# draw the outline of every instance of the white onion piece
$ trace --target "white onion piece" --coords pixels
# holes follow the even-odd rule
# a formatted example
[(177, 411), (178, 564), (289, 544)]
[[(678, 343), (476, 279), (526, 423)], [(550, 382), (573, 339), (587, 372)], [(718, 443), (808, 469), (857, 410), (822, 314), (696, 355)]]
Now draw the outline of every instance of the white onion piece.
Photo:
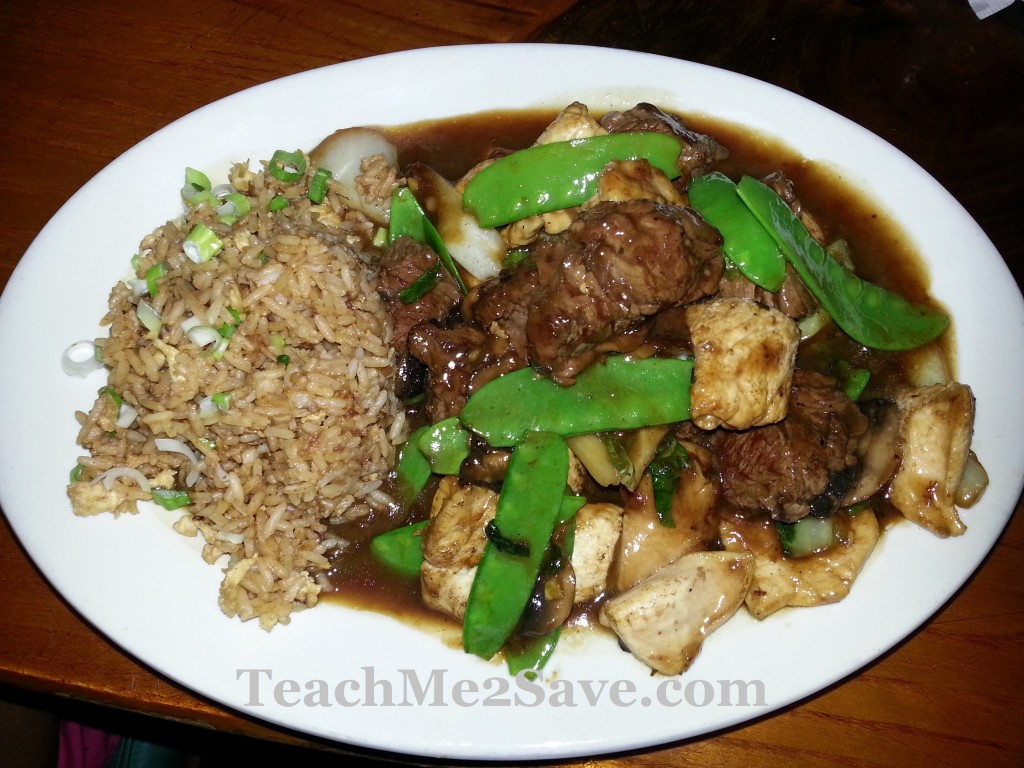
[(331, 171), (333, 179), (339, 186), (339, 193), (351, 207), (361, 211), (378, 225), (387, 225), (389, 218), (390, 200), (382, 202), (367, 200), (360, 195), (355, 179), (360, 175), (362, 159), (382, 154), (386, 162), (393, 168), (397, 168), (397, 149), (382, 133), (371, 128), (356, 127), (338, 130), (323, 140), (309, 155), (314, 167), (322, 167)]
[(96, 478), (96, 482), (101, 482), (106, 490), (113, 490), (114, 482), (119, 478), (124, 477), (135, 481), (144, 492), (149, 493), (151, 489), (149, 481), (139, 470), (125, 466), (118, 466), (107, 470)]
[(98, 357), (96, 344), (89, 340), (81, 340), (67, 347), (63, 353), (61, 361), (62, 369), (66, 375), (83, 378), (91, 372), (103, 368), (103, 363)]
[(136, 313), (140, 321), (147, 329), (153, 333), (158, 333), (162, 325), (162, 321), (158, 313), (145, 301), (139, 301), (137, 305)]
[(904, 354), (908, 360), (906, 366), (908, 379), (913, 386), (922, 387), (948, 383), (952, 378), (946, 362), (945, 356), (939, 348), (934, 345), (930, 345), (926, 347), (908, 351)]
[(955, 502), (957, 506), (964, 508), (972, 507), (983, 494), (989, 483), (989, 476), (974, 452), (970, 451), (962, 478), (955, 495)]
[(192, 464), (198, 466), (200, 462), (199, 456), (188, 446), (180, 440), (171, 438), (155, 438), (154, 443), (158, 450), (181, 454), (190, 460)]
[(192, 343), (199, 347), (205, 347), (218, 341), (222, 338), (217, 329), (207, 325), (196, 325), (185, 332)]
[(128, 428), (134, 423), (138, 415), (138, 410), (134, 407), (127, 403), (122, 402), (116, 423), (119, 428)]
[(213, 400), (212, 396), (207, 396), (200, 401), (198, 405), (199, 414), (202, 419), (213, 415), (219, 411), (219, 407)]
[(139, 298), (147, 294), (148, 294), (148, 282), (144, 279), (132, 279), (127, 282), (131, 289), (134, 298)]
[(450, 182), (434, 170), (422, 164), (415, 164), (413, 171), (418, 182), (417, 196), (429, 201), (436, 212), (438, 234), (447, 247), (452, 259), (479, 281), (498, 276), (506, 254), (506, 246), (500, 234), (494, 228), (482, 228), (473, 214), (463, 209), (462, 196)]

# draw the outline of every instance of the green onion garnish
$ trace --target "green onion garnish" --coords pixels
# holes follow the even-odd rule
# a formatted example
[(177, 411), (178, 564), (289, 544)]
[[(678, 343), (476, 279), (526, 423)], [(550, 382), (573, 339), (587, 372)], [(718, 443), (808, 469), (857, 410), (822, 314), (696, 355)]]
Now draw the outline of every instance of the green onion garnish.
[(151, 493), (153, 502), (167, 510), (175, 510), (193, 503), (188, 493), (184, 491), (161, 488), (154, 488)]
[(283, 150), (278, 150), (273, 155), (267, 167), (268, 172), (276, 179), (286, 182), (294, 182), (300, 180), (307, 168), (306, 160), (302, 152), (290, 152)]
[(233, 224), (246, 215), (252, 209), (248, 200), (244, 195), (236, 192), (226, 194), (223, 198), (224, 202), (218, 209), (219, 218), (222, 223), (229, 225)]
[(106, 395), (110, 397), (119, 410), (122, 405), (124, 400), (111, 386), (104, 386), (98, 390), (98, 395)]
[(185, 172), (185, 182), (181, 190), (181, 196), (184, 202), (193, 208), (213, 196), (209, 194), (212, 187), (210, 180), (206, 175), (199, 171), (190, 167), (186, 167)]
[(221, 411), (227, 411), (230, 406), (230, 393), (224, 392), (220, 392), (211, 396), (211, 400)]
[(389, 239), (389, 233), (387, 229), (383, 227), (379, 227), (376, 231), (373, 238), (372, 243), (373, 246), (379, 248), (384, 248), (388, 245)]
[(331, 176), (331, 171), (322, 167), (317, 169), (315, 174), (309, 185), (308, 199), (315, 204), (321, 204), (325, 197), (327, 192), (327, 183)]
[(287, 207), (289, 203), (288, 198), (282, 195), (277, 195), (269, 201), (268, 208), (269, 211), (274, 212), (279, 211)]
[(76, 465), (71, 471), (69, 475), (69, 479), (71, 483), (75, 483), (79, 481), (84, 470), (84, 466), (80, 464), (76, 464)]
[(137, 316), (140, 321), (150, 332), (155, 334), (159, 332), (162, 326), (162, 321), (160, 316), (147, 302), (140, 300), (137, 305), (136, 312)]
[(290, 356), (286, 354), (281, 354), (276, 357), (276, 362), (283, 365), (287, 367), (290, 362)]
[(145, 273), (145, 279), (148, 292), (150, 297), (155, 297), (158, 289), (158, 280), (166, 274), (167, 270), (167, 265), (162, 261), (151, 266)]
[(186, 256), (193, 262), (198, 264), (209, 261), (223, 248), (223, 243), (217, 235), (206, 224), (198, 223), (193, 229), (183, 243), (183, 249)]

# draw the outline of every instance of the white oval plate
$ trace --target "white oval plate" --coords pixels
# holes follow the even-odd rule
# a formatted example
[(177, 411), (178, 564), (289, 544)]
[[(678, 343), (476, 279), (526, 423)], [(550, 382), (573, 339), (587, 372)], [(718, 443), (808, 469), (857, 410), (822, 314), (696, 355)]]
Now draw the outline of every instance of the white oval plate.
[[(5, 403), (0, 430), (0, 501), (20, 540), (55, 588), (95, 627), (140, 660), (181, 684), (247, 715), (341, 742), (404, 753), (470, 759), (558, 758), (638, 748), (696, 736), (763, 715), (820, 690), (865, 665), (915, 630), (965, 582), (995, 542), (1020, 495), (1024, 462), (1024, 405), (1018, 390), (1024, 375), (1024, 343), (1024, 311), (1019, 291), (998, 253), (962, 207), (919, 167), (887, 143), (845, 119), (796, 95), (736, 74), (662, 57), (606, 49), (533, 45), (490, 45), (418, 50), (339, 64), (271, 82), (218, 101), (169, 125), (127, 152), (82, 188), (54, 217), (21, 260), (0, 302), (0, 402)], [(276, 148), (312, 147), (335, 128), (361, 124), (394, 124), (500, 108), (564, 105), (578, 99), (597, 109), (628, 107), (643, 99), (678, 111), (709, 114), (782, 139), (809, 159), (831, 163), (896, 217), (931, 266), (934, 295), (952, 310), (958, 334), (960, 378), (973, 386), (979, 403), (975, 447), (993, 481), (981, 504), (965, 513), (966, 536), (944, 541), (907, 524), (887, 533), (846, 601), (828, 607), (784, 611), (759, 624), (741, 612), (709, 640), (693, 667), (682, 678), (658, 679), (606, 636), (566, 641), (549, 666), (550, 686), (509, 681), (502, 666), (481, 661), (385, 616), (323, 604), (270, 633), (221, 615), (216, 603), (220, 570), (202, 563), (196, 543), (172, 532), (170, 513), (76, 519), (65, 495), (66, 478), (77, 457), (75, 409), (87, 409), (104, 377), (75, 380), (61, 373), (60, 354), (72, 341), (97, 335), (110, 288), (124, 273), (142, 235), (177, 213), (185, 165), (224, 172), (232, 161), (268, 158)]]

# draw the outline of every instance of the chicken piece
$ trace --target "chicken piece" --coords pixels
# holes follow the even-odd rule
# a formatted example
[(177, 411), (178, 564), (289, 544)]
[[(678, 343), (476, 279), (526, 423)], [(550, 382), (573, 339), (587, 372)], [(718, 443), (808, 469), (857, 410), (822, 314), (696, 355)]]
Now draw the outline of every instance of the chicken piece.
[(615, 504), (605, 503), (585, 504), (576, 514), (574, 545), (571, 559), (576, 581), (574, 602), (579, 603), (590, 601), (606, 591), (609, 572), (621, 532), (623, 515), (623, 509)]
[(753, 575), (754, 557), (748, 553), (703, 551), (686, 555), (672, 562), (629, 590), (610, 599), (602, 607), (598, 618), (603, 625), (610, 627), (633, 655), (657, 672), (668, 675), (681, 673), (691, 665), (707, 636), (732, 616), (743, 602)]
[(579, 102), (574, 102), (562, 110), (560, 114), (550, 123), (535, 141), (535, 145), (540, 145), (608, 134), (606, 130), (590, 115), (587, 106)]
[(464, 617), (469, 594), (478, 565), (483, 556), (487, 540), (484, 529), (487, 522), (494, 518), (499, 495), (483, 487), (463, 484), (454, 476), (446, 476), (441, 481), (433, 499), (430, 514), (430, 523), (423, 534), (422, 547), (424, 559), (421, 569), (421, 592), (424, 602), (428, 607), (460, 620)]
[(681, 471), (672, 503), (671, 514), (674, 526), (670, 528), (661, 522), (654, 506), (652, 485), (649, 473), (644, 475), (635, 493), (627, 497), (617, 555), (612, 574), (612, 586), (617, 592), (628, 589), (679, 557), (703, 548), (716, 537), (714, 510), (716, 493), (713, 481), (704, 473), (710, 459), (705, 450), (688, 443), (686, 447), (691, 459), (689, 466)]
[(710, 430), (720, 426), (738, 430), (775, 423), (785, 418), (800, 334), (798, 324), (778, 310), (766, 308), (746, 299), (715, 299), (686, 307), (686, 319), (691, 332), (695, 358), (694, 381), (691, 391), (692, 421), (700, 428)]
[(837, 602), (848, 594), (853, 582), (879, 539), (880, 529), (874, 512), (868, 509), (853, 516), (836, 519), (849, 524), (839, 531), (839, 543), (823, 552), (798, 558), (786, 558), (771, 521), (746, 519), (737, 517), (724, 520), (721, 527), (721, 540), (726, 551), (737, 553), (748, 552), (754, 555), (753, 579), (745, 598), (747, 608), (755, 618), (762, 619), (787, 605), (806, 607)]
[(905, 517), (941, 537), (961, 535), (966, 529), (957, 512), (954, 499), (970, 454), (975, 408), (974, 398), (969, 386), (951, 381), (951, 383), (908, 390), (897, 397), (900, 416), (899, 434), (902, 447), (902, 459), (890, 485), (890, 501)]
[(630, 160), (626, 161), (614, 161), (607, 166), (598, 179), (598, 190), (594, 197), (587, 201), (581, 208), (587, 209), (602, 201), (620, 202), (620, 201), (645, 199), (668, 205), (685, 205), (685, 200), (665, 174), (645, 160)]

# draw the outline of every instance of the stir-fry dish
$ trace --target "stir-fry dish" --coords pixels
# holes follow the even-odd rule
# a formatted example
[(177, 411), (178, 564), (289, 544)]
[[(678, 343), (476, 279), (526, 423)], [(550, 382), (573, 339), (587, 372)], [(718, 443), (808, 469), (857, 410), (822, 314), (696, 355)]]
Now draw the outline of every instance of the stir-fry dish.
[(191, 169), (183, 191), (187, 212), (145, 240), (131, 279), (111, 294), (111, 339), (95, 343), (110, 376), (91, 413), (79, 415), (84, 456), (68, 489), (77, 513), (135, 511), (141, 499), (182, 511), (178, 532), (204, 536), (207, 561), (227, 559), (220, 599), (224, 612), (273, 626), (329, 589), (345, 594), (345, 563), (358, 552), (415, 589), (426, 608), (460, 624), (464, 651), (487, 659), (502, 656), (512, 674), (543, 669), (565, 628), (582, 624), (615, 634), (619, 644), (658, 674), (679, 674), (690, 666), (708, 635), (742, 608), (760, 620), (783, 608), (833, 603), (847, 595), (887, 524), (903, 517), (943, 538), (966, 531), (957, 510), (975, 503), (988, 481), (971, 447), (975, 403), (970, 388), (950, 375), (950, 318), (918, 287), (904, 291), (901, 268), (878, 268), (885, 255), (860, 253), (837, 222), (806, 204), (797, 184), (781, 171), (751, 173), (736, 165), (726, 146), (649, 103), (599, 116), (575, 102), (558, 114), (530, 145), (492, 148), (456, 173), (402, 147), (397, 129), (341, 129), (310, 152), (280, 152), (258, 171), (236, 165), (224, 190)]

